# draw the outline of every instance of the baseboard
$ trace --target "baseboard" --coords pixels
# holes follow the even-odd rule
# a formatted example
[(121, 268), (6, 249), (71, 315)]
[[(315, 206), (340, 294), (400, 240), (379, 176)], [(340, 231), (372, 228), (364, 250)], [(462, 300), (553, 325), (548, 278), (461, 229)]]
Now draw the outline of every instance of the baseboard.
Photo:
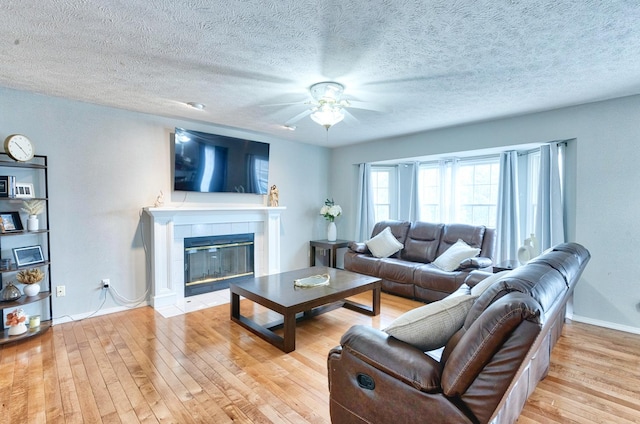
[(575, 313), (571, 319), (574, 321), (592, 325), (611, 329), (630, 333), (635, 334), (640, 334), (640, 328), (636, 327), (628, 326), (610, 322), (606, 321), (598, 320), (577, 315)]
[(105, 309), (101, 309), (94, 313), (94, 312), (80, 314), (74, 315), (67, 315), (60, 317), (53, 317), (53, 325), (61, 324), (69, 322), (73, 322), (82, 320), (86, 318), (93, 317), (115, 313), (124, 311), (140, 307), (144, 307), (149, 306), (149, 302), (143, 302), (133, 308), (129, 307), (119, 306), (111, 308)]

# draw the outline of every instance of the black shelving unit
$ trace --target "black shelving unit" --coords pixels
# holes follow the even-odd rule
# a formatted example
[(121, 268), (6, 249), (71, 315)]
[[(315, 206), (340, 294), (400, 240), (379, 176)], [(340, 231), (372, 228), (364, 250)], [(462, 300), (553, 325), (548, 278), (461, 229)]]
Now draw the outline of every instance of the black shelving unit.
[[(17, 286), (16, 275), (21, 269), (39, 268), (45, 272), (45, 278), (40, 282), (41, 290), (36, 296), (27, 297), (23, 295), (15, 301), (0, 302), (0, 345), (39, 335), (51, 327), (53, 314), (50, 251), (48, 172), (47, 156), (37, 155), (28, 162), (17, 162), (10, 158), (4, 153), (0, 153), (0, 176), (16, 174), (16, 181), (25, 180), (34, 185), (33, 198), (0, 197), (0, 212), (4, 213), (20, 211), (23, 200), (34, 199), (44, 200), (45, 204), (45, 211), (39, 215), (40, 229), (36, 231), (27, 231), (26, 219), (24, 214), (19, 215), (24, 228), (20, 231), (0, 232), (0, 258), (14, 260), (12, 248), (34, 245), (41, 245), (44, 257), (44, 262), (17, 268), (14, 262), (9, 269), (0, 270), (0, 287), (4, 288), (7, 283), (12, 282)], [(28, 328), (27, 332), (20, 335), (9, 336), (5, 323), (5, 311), (11, 312), (17, 308), (37, 308), (42, 311), (40, 326), (35, 328)]]

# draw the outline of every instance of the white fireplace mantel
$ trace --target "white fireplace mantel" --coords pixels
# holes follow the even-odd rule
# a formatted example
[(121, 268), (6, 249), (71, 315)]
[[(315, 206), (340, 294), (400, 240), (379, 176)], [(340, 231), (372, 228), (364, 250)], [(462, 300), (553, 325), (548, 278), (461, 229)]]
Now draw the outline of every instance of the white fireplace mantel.
[(179, 207), (149, 207), (143, 209), (151, 220), (151, 283), (152, 287), (151, 302), (155, 309), (170, 306), (180, 307), (184, 300), (184, 238), (217, 235), (254, 233), (254, 270), (256, 275), (266, 275), (280, 272), (280, 213), (287, 208), (247, 205), (231, 206)]

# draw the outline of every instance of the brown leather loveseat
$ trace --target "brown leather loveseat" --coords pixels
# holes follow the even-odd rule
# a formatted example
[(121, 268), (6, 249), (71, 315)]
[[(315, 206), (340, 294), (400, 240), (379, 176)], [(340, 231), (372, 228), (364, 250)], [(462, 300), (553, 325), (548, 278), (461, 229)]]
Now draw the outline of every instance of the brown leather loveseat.
[[(401, 296), (428, 302), (439, 300), (456, 291), (463, 283), (468, 274), (473, 270), (492, 270), (495, 239), (495, 229), (485, 227), (462, 224), (450, 224), (388, 220), (379, 222), (374, 226), (371, 237), (375, 237), (387, 227), (391, 229), (392, 234), (405, 247), (389, 257), (381, 258), (373, 256), (364, 242), (351, 242), (344, 258), (344, 269), (358, 273), (378, 277), (382, 280), (382, 287), (384, 291)], [(479, 255), (462, 263), (458, 269), (451, 271), (445, 271), (433, 265), (434, 260), (460, 239), (470, 246), (481, 249)]]
[(472, 303), (461, 328), (450, 337), (439, 360), (411, 344), (399, 340), (383, 331), (360, 325), (353, 326), (342, 336), (341, 345), (331, 350), (328, 356), (328, 368), (331, 420), (335, 423), (400, 423), (422, 421), (432, 423), (512, 423), (516, 421), (527, 399), (548, 372), (551, 350), (561, 335), (568, 303), (572, 299), (574, 288), (590, 258), (589, 252), (577, 243), (563, 243), (516, 269), (499, 276)]

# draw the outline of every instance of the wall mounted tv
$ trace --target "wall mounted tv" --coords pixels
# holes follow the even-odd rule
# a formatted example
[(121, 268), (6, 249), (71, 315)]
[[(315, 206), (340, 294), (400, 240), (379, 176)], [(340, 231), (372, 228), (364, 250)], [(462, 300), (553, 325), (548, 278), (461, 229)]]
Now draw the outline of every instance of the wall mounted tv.
[(269, 144), (260, 142), (177, 128), (173, 140), (175, 154), (174, 163), (174, 190), (179, 191), (206, 192), (224, 192), (268, 194)]

